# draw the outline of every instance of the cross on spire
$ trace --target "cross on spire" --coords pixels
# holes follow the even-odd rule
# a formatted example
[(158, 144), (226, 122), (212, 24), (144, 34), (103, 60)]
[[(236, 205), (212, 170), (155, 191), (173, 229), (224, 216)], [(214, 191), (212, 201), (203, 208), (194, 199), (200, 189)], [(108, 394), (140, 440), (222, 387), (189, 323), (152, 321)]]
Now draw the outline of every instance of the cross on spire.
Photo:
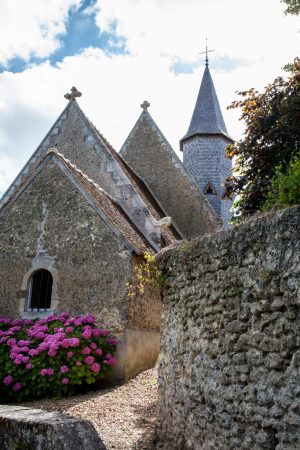
[(67, 93), (64, 95), (64, 99), (65, 98), (70, 101), (76, 98), (77, 97), (81, 97), (82, 95), (82, 93), (77, 90), (76, 87), (73, 86), (71, 89), (71, 93)]
[(208, 50), (207, 41), (207, 37), (206, 40), (206, 48), (205, 52), (201, 52), (199, 53), (200, 55), (205, 53), (206, 55), (205, 62), (205, 66), (208, 67), (209, 62), (208, 57), (208, 53), (215, 51), (213, 50)]
[(150, 103), (149, 102), (145, 100), (141, 105), (140, 105), (143, 110), (145, 111), (149, 108), (147, 107), (150, 107)]

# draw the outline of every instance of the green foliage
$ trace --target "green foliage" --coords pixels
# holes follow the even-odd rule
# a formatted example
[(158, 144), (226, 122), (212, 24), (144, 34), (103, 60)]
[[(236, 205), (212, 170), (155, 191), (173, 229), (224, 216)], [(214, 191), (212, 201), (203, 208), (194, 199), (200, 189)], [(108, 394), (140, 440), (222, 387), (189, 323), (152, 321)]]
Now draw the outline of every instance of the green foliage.
[(276, 78), (273, 83), (269, 84), (262, 93), (252, 89), (238, 93), (243, 99), (233, 102), (229, 108), (241, 108), (242, 112), (241, 118), (246, 124), (245, 137), (238, 143), (229, 145), (226, 150), (226, 157), (235, 158), (235, 168), (237, 175), (233, 180), (233, 195), (239, 195), (239, 199), (234, 209), (234, 218), (243, 219), (261, 210), (271, 187), (272, 181), (276, 173), (276, 168), (280, 165), (284, 174), (290, 161), (300, 148), (300, 59), (295, 59), (294, 63), (289, 65), (284, 68), (290, 72), (289, 78), (285, 79), (281, 77)]
[(133, 275), (131, 280), (128, 284), (128, 293), (129, 297), (133, 298), (138, 294), (143, 294), (146, 287), (152, 289), (161, 288), (165, 278), (156, 260), (154, 255), (150, 253), (145, 253), (143, 256), (143, 262), (135, 266)]
[(287, 5), (287, 9), (285, 10), (285, 14), (287, 14), (298, 15), (300, 12), (300, 0), (280, 0)]
[(286, 173), (283, 172), (281, 165), (277, 169), (276, 174), (272, 182), (270, 191), (268, 192), (266, 201), (263, 206), (262, 210), (267, 211), (271, 209), (277, 209), (291, 206), (296, 204), (300, 204), (300, 152), (291, 162), (288, 167)]

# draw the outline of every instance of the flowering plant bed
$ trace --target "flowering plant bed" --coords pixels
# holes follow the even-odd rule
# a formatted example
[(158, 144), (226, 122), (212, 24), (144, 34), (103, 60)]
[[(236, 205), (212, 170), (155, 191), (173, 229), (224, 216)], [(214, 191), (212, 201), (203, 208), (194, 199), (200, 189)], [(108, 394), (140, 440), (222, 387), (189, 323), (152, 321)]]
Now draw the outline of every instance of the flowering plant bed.
[(13, 402), (46, 397), (57, 397), (65, 395), (73, 395), (77, 390), (81, 391), (110, 373), (112, 366), (116, 364), (116, 360), (113, 356), (117, 341), (107, 330), (96, 327), (94, 317), (89, 315), (69, 319), (67, 312), (42, 319), (27, 320), (27, 319), (16, 320), (0, 317), (0, 394), (1, 402)]

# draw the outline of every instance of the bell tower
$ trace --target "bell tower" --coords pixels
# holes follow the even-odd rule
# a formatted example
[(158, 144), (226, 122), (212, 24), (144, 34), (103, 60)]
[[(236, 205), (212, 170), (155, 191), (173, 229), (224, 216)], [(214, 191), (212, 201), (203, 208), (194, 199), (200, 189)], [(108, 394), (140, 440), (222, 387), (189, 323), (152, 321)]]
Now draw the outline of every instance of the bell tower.
[(223, 183), (225, 178), (232, 174), (232, 165), (231, 160), (225, 157), (225, 147), (234, 141), (228, 134), (224, 121), (211, 75), (209, 70), (208, 51), (206, 45), (206, 53), (205, 68), (200, 88), (191, 120), (187, 133), (180, 141), (180, 147), (183, 152), (183, 162), (195, 180), (200, 189), (206, 196), (217, 214), (223, 221), (224, 227), (228, 227), (228, 222), (231, 217), (230, 209), (233, 201), (227, 198), (222, 201), (221, 197), (224, 191)]

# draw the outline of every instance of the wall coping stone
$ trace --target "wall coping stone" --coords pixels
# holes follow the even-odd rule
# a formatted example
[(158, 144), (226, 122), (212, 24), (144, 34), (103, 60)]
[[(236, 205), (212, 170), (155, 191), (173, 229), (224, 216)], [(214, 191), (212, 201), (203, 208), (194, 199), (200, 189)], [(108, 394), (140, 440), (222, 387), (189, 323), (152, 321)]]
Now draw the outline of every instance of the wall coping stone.
[(90, 421), (80, 419), (57, 412), (52, 412), (13, 405), (0, 405), (0, 449), (13, 450), (20, 448), (35, 450), (80, 450), (84, 449), (95, 450), (105, 450), (106, 448)]

